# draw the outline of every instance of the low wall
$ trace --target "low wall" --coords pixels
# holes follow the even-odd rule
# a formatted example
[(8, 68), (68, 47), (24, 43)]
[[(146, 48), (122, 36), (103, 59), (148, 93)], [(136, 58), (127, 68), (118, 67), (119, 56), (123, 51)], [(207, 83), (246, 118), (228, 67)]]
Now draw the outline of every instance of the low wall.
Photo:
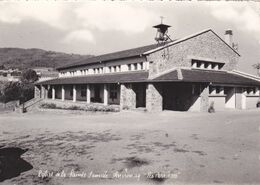
[(227, 97), (223, 96), (210, 96), (209, 99), (209, 105), (211, 105), (211, 102), (214, 102), (214, 107), (216, 111), (219, 110), (224, 110), (225, 108), (225, 98)]
[(256, 105), (259, 100), (259, 97), (257, 96), (247, 96), (246, 99), (246, 109), (251, 109), (256, 108)]

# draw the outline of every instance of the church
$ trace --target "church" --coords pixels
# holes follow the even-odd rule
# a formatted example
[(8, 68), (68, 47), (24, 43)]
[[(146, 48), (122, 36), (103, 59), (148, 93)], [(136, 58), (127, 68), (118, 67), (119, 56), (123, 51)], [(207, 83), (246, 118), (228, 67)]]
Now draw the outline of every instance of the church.
[(223, 39), (212, 30), (208, 29), (177, 40), (171, 40), (167, 34), (169, 26), (162, 23), (153, 27), (157, 29), (156, 44), (149, 45), (122, 51), (92, 57), (74, 64), (64, 66), (57, 68), (60, 77), (50, 80), (42, 81), (35, 84), (35, 98), (48, 99), (54, 102), (62, 102), (65, 104), (68, 102), (89, 104), (118, 105), (121, 110), (130, 110), (142, 108), (148, 111), (160, 111), (164, 110), (183, 111), (200, 111), (204, 112), (208, 111), (209, 107), (213, 107), (216, 111), (220, 110), (235, 109), (246, 109), (255, 108), (259, 100), (259, 96), (260, 78), (237, 70), (240, 55), (232, 39), (233, 34), (231, 30), (226, 30)]

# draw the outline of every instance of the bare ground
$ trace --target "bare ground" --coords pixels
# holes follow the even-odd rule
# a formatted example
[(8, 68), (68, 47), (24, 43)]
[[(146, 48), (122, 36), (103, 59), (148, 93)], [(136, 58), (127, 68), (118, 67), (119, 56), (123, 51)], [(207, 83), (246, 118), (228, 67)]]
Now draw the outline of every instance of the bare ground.
[[(238, 111), (218, 112), (214, 114), (202, 113), (186, 113), (166, 111), (159, 113), (127, 112), (103, 114), (97, 113), (93, 114), (74, 111), (38, 111), (26, 114), (10, 113), (0, 113), (0, 147), (18, 147), (22, 149), (29, 149), (21, 157), (32, 165), (33, 169), (24, 172), (19, 176), (3, 181), (3, 184), (104, 184), (236, 184), (260, 184), (260, 110), (249, 110), (247, 111)], [(60, 177), (54, 176), (63, 171), (66, 177)], [(45, 170), (50, 173), (45, 177)]]

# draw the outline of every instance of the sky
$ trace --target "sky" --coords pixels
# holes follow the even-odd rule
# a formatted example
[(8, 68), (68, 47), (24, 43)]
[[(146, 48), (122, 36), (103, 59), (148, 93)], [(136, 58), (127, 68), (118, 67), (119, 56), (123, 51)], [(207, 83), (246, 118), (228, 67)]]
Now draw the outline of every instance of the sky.
[(164, 16), (164, 23), (172, 26), (169, 30), (169, 34), (172, 39), (179, 39), (188, 35), (210, 28), (223, 38), (225, 30), (232, 29), (234, 34), (233, 41), (238, 44), (239, 53), (241, 54), (239, 65), (239, 70), (253, 74), (256, 74), (256, 70), (251, 66), (255, 63), (260, 63), (260, 3), (254, 2), (227, 2), (207, 1), (199, 2), (195, 1), (189, 2), (185, 1), (119, 1), (90, 1), (86, 2), (80, 1), (29, 1), (15, 1), (11, 2), (5, 1), (0, 2), (0, 47), (37, 48), (68, 53), (97, 55), (155, 43), (154, 37), (157, 31), (151, 27), (161, 22), (160, 16)]

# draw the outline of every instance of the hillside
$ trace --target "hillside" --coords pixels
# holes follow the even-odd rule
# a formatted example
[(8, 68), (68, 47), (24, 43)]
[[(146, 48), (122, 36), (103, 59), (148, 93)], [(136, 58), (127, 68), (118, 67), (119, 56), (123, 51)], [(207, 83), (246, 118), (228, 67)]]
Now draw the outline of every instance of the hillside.
[(56, 68), (56, 67), (65, 65), (78, 62), (78, 61), (91, 57), (91, 55), (87, 55), (69, 54), (58, 52), (51, 51), (47, 51), (40, 49), (31, 49), (11, 48), (0, 48), (0, 67), (2, 64), (6, 68), (16, 68), (23, 69), (37, 67), (52, 67)]

